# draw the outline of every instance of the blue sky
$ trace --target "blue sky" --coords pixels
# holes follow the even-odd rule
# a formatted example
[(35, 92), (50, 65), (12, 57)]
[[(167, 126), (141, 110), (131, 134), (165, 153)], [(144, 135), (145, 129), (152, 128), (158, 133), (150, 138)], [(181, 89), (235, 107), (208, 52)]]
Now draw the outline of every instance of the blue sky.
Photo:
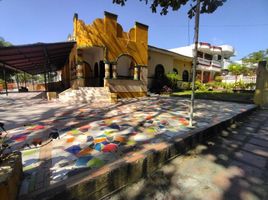
[[(103, 11), (109, 11), (118, 15), (118, 22), (121, 23), (126, 32), (133, 26), (136, 21), (149, 25), (149, 44), (163, 48), (174, 48), (187, 45), (193, 42), (193, 32), (194, 20), (188, 20), (187, 15), (188, 5), (177, 11), (170, 11), (167, 16), (162, 16), (158, 13), (151, 13), (150, 7), (143, 2), (136, 0), (128, 0), (125, 7), (112, 4), (112, 0), (0, 0), (0, 17), (1, 21), (0, 32), (0, 37), (14, 44), (23, 44), (39, 42), (54, 42), (65, 41), (68, 34), (72, 32), (72, 21), (74, 13), (78, 13), (80, 19), (83, 19), (86, 23), (90, 23), (96, 18), (103, 18)], [(199, 37), (200, 41), (207, 42), (216, 45), (229, 44), (235, 47), (236, 51), (236, 55), (235, 60), (239, 59), (254, 51), (268, 48), (268, 0), (229, 0), (213, 14), (203, 14), (200, 19), (200, 33)], [(190, 26), (188, 35), (188, 22)]]

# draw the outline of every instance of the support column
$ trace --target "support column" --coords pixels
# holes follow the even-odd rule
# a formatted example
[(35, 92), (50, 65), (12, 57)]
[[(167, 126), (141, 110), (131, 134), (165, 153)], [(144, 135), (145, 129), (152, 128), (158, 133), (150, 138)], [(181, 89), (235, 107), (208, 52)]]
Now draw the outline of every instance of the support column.
[(45, 70), (44, 74), (45, 88), (45, 92), (49, 91), (48, 90), (47, 79), (46, 72)]
[(204, 72), (205, 71), (201, 70), (201, 83), (203, 83), (203, 80)]
[(108, 87), (108, 81), (106, 80), (110, 79), (110, 63), (106, 61), (105, 64), (105, 72), (104, 83), (104, 87)]
[(5, 65), (3, 65), (3, 72), (5, 84), (6, 96), (8, 96), (8, 89), (6, 77)]
[(32, 78), (32, 91), (36, 91), (34, 89), (34, 83), (33, 74), (31, 78)]
[(110, 64), (109, 63), (105, 63), (105, 79), (109, 79), (110, 77)]
[(83, 65), (82, 63), (78, 63), (76, 66), (76, 72), (77, 82), (76, 87), (83, 87), (85, 86), (84, 81)]
[(113, 79), (117, 79), (117, 64), (116, 63), (112, 65), (112, 70), (113, 74), (111, 75), (113, 75)]
[(18, 72), (16, 72), (16, 80), (18, 91), (19, 93), (19, 85)]
[(26, 73), (24, 71), (24, 85), (26, 89)]
[(139, 66), (134, 66), (134, 80), (139, 80)]

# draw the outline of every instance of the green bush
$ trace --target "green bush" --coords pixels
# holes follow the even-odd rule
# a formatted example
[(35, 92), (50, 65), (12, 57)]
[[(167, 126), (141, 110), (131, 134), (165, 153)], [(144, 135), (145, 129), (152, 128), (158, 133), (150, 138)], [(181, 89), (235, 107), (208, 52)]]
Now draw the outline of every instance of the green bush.
[(180, 82), (180, 78), (178, 74), (174, 73), (170, 73), (166, 74), (166, 76), (167, 77), (169, 81), (169, 85), (170, 85), (172, 89), (177, 89), (178, 88), (177, 84), (179, 80)]
[(216, 76), (215, 78), (215, 82), (222, 82), (223, 78), (220, 76)]

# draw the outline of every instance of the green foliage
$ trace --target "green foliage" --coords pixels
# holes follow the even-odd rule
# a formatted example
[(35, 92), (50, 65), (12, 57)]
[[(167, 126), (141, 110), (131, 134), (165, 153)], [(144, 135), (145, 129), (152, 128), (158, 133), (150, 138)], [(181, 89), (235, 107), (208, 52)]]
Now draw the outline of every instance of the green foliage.
[[(199, 80), (195, 82), (195, 89), (197, 90), (204, 91), (208, 90), (208, 89), (205, 84), (201, 83)], [(191, 86), (192, 88), (192, 83)]]
[[(188, 10), (188, 17), (191, 18), (195, 15), (196, 5), (196, 0), (151, 0), (153, 1), (145, 0), (141, 0), (139, 1), (143, 1), (147, 4), (149, 3), (151, 9), (153, 13), (156, 13), (158, 8), (160, 8), (160, 14), (162, 15), (166, 15), (170, 9), (174, 11), (180, 10), (179, 9), (183, 6), (184, 6), (188, 3), (192, 4), (190, 10)], [(212, 0), (214, 1), (208, 0), (200, 0), (200, 13), (212, 13), (219, 7), (223, 5), (226, 1), (227, 0)], [(113, 3), (120, 4), (118, 5), (124, 6), (127, 0), (113, 0)]]
[(216, 82), (222, 82), (223, 78), (220, 76), (216, 76), (215, 79)]
[(0, 47), (6, 47), (11, 46), (13, 45), (9, 42), (4, 40), (4, 38), (0, 37)]
[(179, 80), (180, 82), (180, 78), (178, 74), (174, 73), (167, 73), (166, 76), (168, 78), (170, 87), (173, 89), (177, 89), (177, 84)]
[(234, 64), (230, 64), (228, 67), (229, 72), (233, 73), (232, 74), (232, 75), (236, 75), (235, 76), (243, 74), (246, 70), (247, 71), (246, 67), (240, 64), (232, 63)]
[(262, 50), (255, 52), (251, 53), (247, 56), (243, 58), (242, 59), (243, 63), (247, 64), (251, 67), (254, 67), (254, 64), (256, 64), (261, 61), (265, 61), (265, 59), (268, 63), (268, 49), (264, 50)]

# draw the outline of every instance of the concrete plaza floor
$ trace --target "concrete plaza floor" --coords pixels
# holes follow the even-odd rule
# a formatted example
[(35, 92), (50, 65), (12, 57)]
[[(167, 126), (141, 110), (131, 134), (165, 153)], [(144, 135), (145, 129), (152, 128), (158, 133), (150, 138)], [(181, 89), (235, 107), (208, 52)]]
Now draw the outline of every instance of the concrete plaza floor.
[[(58, 184), (86, 171), (95, 171), (126, 156), (134, 154), (142, 149), (145, 145), (152, 144), (152, 145), (171, 140), (176, 137), (184, 136), (198, 129), (204, 129), (253, 108), (254, 105), (201, 100), (196, 100), (195, 125), (195, 129), (189, 128), (188, 115), (189, 100), (181, 98), (161, 97), (157, 96), (137, 99), (126, 99), (116, 104), (96, 105), (80, 105), (64, 108), (65, 105), (56, 102), (52, 103), (40, 102), (37, 106), (35, 100), (27, 100), (27, 104), (22, 103), (18, 110), (25, 118), (25, 124), (16, 128), (8, 130), (9, 134), (9, 141), (12, 148), (22, 151), (24, 178), (21, 189), (20, 195), (25, 195), (49, 187), (54, 184)], [(9, 123), (17, 115), (13, 113), (9, 119), (9, 112), (4, 112)], [(52, 140), (50, 139), (51, 133), (59, 133), (59, 138)], [(6, 106), (2, 105), (1, 109), (7, 109), (10, 107), (8, 100)], [(17, 103), (13, 102), (12, 106), (16, 107)], [(37, 113), (32, 113), (33, 108)], [(43, 116), (43, 112), (48, 113)]]
[(226, 130), (222, 131), (220, 136), (211, 139), (200, 145), (185, 155), (176, 158), (147, 178), (140, 181), (128, 187), (105, 200), (133, 200), (144, 199), (171, 200), (175, 199), (196, 200), (267, 200), (268, 198), (268, 110), (258, 110), (247, 118), (243, 123), (238, 123), (237, 126), (232, 126)]

